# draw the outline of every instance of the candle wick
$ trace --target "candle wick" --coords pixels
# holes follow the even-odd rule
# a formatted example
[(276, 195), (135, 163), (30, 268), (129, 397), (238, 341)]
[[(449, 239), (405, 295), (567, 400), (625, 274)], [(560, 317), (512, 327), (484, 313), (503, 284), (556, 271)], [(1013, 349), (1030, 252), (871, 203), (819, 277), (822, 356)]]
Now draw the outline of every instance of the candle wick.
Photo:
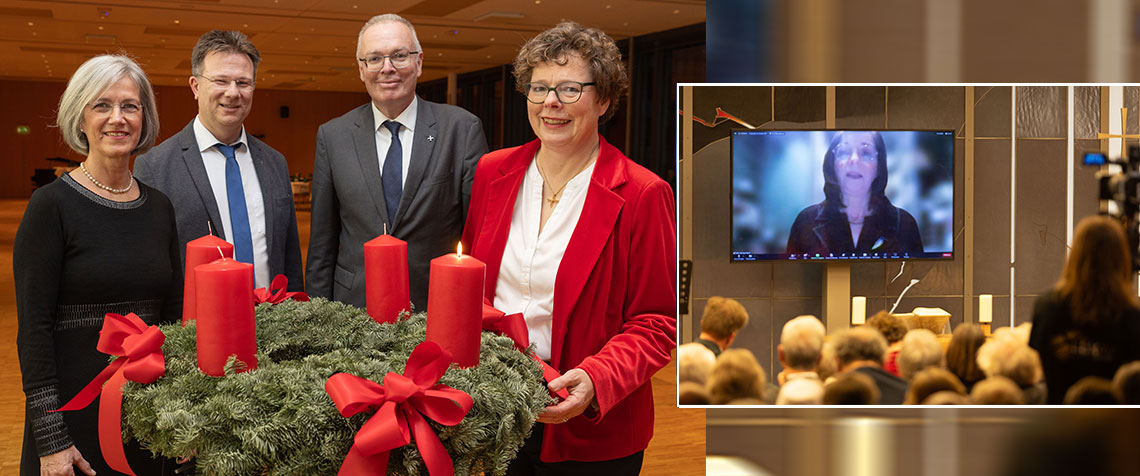
[(218, 249), (221, 259), (225, 259), (225, 255), (223, 251), (220, 247), (221, 246), (216, 246), (217, 250)]
[(212, 221), (211, 223), (208, 219), (207, 223), (209, 232), (210, 235), (214, 235), (214, 233), (212, 229)]
[(384, 229), (384, 234), (386, 235), (388, 234), (387, 229), (387, 225), (386, 223), (383, 225)]

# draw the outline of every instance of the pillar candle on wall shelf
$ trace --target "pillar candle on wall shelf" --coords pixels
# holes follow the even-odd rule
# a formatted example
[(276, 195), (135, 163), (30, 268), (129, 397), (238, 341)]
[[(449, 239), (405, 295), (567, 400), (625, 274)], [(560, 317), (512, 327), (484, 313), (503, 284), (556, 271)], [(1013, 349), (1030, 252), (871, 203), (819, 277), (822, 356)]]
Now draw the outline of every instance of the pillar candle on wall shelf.
[(444, 255), (432, 260), (430, 264), (426, 340), (435, 342), (452, 354), (452, 361), (462, 367), (476, 366), (479, 362), (485, 269), (485, 264), (476, 258), (462, 254), (461, 244), (457, 253)]
[(389, 235), (382, 235), (364, 244), (367, 313), (378, 323), (388, 323), (395, 322), (401, 312), (410, 310), (410, 305), (407, 242)]
[(992, 299), (994, 297), (990, 294), (979, 295), (979, 323), (992, 323)]
[(229, 356), (234, 355), (247, 366), (241, 372), (257, 368), (256, 354), (256, 333), (254, 316), (253, 265), (225, 258), (195, 268), (197, 316), (196, 321), (196, 338), (198, 366), (205, 373), (212, 376), (224, 376), (224, 367)]
[(182, 321), (183, 325), (196, 317), (196, 303), (195, 268), (200, 265), (207, 264), (224, 257), (233, 258), (233, 245), (213, 235), (206, 235), (197, 239), (189, 241), (186, 246)]
[(856, 325), (861, 325), (865, 324), (866, 306), (866, 297), (862, 296), (852, 296), (851, 313), (851, 324)]

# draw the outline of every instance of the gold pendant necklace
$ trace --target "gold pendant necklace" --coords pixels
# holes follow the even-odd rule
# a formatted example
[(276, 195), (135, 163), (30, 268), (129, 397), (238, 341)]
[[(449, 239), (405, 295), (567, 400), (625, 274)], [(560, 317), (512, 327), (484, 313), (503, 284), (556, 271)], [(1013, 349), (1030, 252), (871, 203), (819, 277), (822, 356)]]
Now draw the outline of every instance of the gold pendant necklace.
[[(551, 198), (544, 198), (545, 201), (549, 202), (549, 207), (553, 209), (560, 200), (558, 197), (566, 187), (570, 181), (580, 173), (592, 163), (594, 159), (589, 159), (585, 164), (572, 174), (568, 180), (556, 191), (552, 193)], [(551, 183), (547, 179), (542, 169), (540, 161), (537, 154), (535, 155), (536, 166), (545, 185)], [(595, 159), (600, 148), (600, 141), (595, 147), (592, 155), (593, 155)]]

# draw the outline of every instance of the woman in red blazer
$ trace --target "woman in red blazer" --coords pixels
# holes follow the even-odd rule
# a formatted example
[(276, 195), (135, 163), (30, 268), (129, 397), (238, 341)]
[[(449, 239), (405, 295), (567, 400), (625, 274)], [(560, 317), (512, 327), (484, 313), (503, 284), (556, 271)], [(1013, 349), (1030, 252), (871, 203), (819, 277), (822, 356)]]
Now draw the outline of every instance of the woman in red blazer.
[(629, 87), (619, 51), (611, 38), (600, 31), (565, 22), (533, 38), (522, 49), (514, 62), (516, 83), (529, 102), (527, 114), (538, 139), (522, 146), (489, 153), (479, 160), (463, 239), (471, 254), (487, 264), (485, 297), (504, 313), (523, 313), (536, 353), (564, 375), (550, 382), (551, 390), (569, 389), (569, 398), (547, 407), (507, 474), (637, 474), (654, 427), (650, 377), (668, 363), (675, 340), (676, 312), (676, 242), (673, 194), (669, 185), (604, 141), (598, 133), (598, 122), (612, 117), (615, 104)]

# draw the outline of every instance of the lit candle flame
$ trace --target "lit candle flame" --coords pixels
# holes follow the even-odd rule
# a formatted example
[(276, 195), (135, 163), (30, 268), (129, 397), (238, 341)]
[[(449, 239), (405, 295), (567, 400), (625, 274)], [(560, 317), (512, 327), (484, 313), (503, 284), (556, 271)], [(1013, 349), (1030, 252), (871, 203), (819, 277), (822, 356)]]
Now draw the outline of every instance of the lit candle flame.
[(463, 256), (462, 251), (462, 244), (460, 241), (457, 245), (457, 257), (461, 257)]

